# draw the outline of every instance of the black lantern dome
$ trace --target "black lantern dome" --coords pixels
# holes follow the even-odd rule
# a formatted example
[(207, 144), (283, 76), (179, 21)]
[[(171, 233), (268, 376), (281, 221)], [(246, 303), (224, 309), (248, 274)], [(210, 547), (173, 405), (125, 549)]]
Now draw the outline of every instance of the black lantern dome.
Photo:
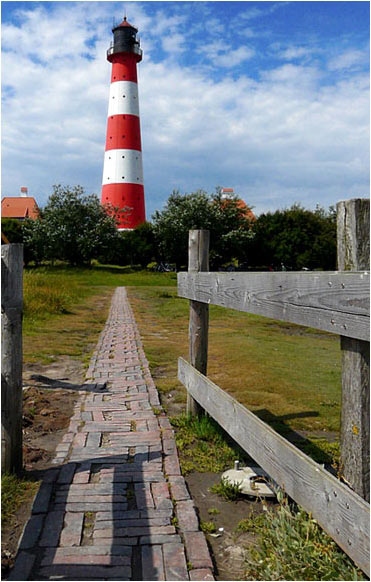
[(113, 27), (112, 31), (114, 36), (113, 42), (107, 52), (107, 60), (112, 61), (113, 55), (124, 53), (131, 53), (136, 55), (138, 63), (142, 58), (142, 51), (140, 48), (140, 42), (136, 35), (138, 31), (135, 27), (128, 22), (125, 15), (123, 22)]

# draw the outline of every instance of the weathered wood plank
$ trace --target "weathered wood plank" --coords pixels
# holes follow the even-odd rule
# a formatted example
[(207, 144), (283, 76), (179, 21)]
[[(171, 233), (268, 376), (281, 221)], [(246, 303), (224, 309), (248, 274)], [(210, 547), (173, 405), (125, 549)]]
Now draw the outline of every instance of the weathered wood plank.
[(23, 244), (10, 244), (1, 246), (1, 274), (2, 302), (1, 343), (2, 393), (1, 397), (2, 437), (2, 472), (20, 472), (22, 468), (22, 337), (23, 277)]
[(197, 401), (250, 456), (254, 458), (265, 471), (299, 504), (312, 514), (323, 528), (355, 562), (361, 569), (369, 575), (369, 504), (315, 462), (278, 434), (251, 412), (207, 378), (201, 374), (183, 359), (179, 357), (178, 368), (178, 378)]
[[(342, 397), (341, 420), (341, 461), (344, 477), (356, 492), (369, 502), (370, 498), (370, 360), (369, 343), (358, 339), (352, 339), (341, 335), (342, 364)], [(358, 271), (370, 268), (370, 199), (353, 199), (339, 202), (337, 206), (337, 247), (338, 267), (340, 271)]]
[[(202, 373), (206, 374), (207, 370), (208, 344), (209, 308), (207, 304), (190, 300), (190, 306), (189, 329), (189, 356), (191, 364)], [(204, 272), (209, 270), (209, 247), (210, 233), (206, 230), (191, 230), (189, 233), (189, 239), (188, 272)], [(187, 414), (194, 416), (202, 412), (198, 403), (187, 393)]]
[(302, 325), (346, 336), (369, 341), (369, 273), (316, 272), (306, 273), (223, 273), (214, 272), (210, 273), (178, 273), (178, 296), (210, 304), (218, 305), (242, 311)]

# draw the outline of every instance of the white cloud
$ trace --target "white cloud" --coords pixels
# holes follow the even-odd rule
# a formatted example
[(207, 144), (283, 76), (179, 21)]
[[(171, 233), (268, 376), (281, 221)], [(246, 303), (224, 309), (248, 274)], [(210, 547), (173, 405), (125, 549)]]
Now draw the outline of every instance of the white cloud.
[(363, 51), (352, 49), (343, 52), (334, 57), (331, 58), (328, 63), (328, 69), (332, 71), (349, 70), (353, 69), (357, 69), (360, 67), (364, 67), (368, 62), (368, 55), (366, 50)]

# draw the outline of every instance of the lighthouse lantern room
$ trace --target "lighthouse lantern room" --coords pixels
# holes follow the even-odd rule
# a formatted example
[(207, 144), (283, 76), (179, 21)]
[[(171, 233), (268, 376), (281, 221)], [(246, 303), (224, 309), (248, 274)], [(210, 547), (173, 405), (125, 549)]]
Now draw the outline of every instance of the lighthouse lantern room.
[(113, 42), (107, 52), (107, 60), (112, 63), (112, 69), (109, 99), (106, 140), (101, 200), (103, 205), (109, 205), (121, 209), (118, 230), (132, 229), (145, 221), (145, 212), (143, 178), (141, 143), (137, 74), (136, 64), (142, 60), (142, 53), (137, 35), (138, 30), (125, 19), (111, 30), (114, 36)]

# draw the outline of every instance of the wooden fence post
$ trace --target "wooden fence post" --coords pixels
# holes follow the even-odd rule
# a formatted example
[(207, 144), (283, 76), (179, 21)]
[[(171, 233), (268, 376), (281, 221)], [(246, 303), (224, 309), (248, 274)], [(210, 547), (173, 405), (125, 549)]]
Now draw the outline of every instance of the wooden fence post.
[[(369, 343), (364, 341), (341, 336), (342, 364), (342, 397), (341, 420), (341, 462), (344, 479), (364, 500), (370, 501), (370, 470), (369, 466), (370, 444), (370, 418)], [(370, 201), (366, 199), (353, 199), (339, 202), (337, 206), (337, 237), (338, 271), (361, 271), (370, 269), (369, 255), (370, 251), (370, 235), (369, 231), (370, 217)]]
[(23, 244), (10, 244), (1, 246), (1, 257), (2, 261), (1, 268), (2, 312), (1, 337), (2, 394), (1, 399), (2, 409), (1, 413), (2, 419), (2, 472), (20, 472), (22, 468), (22, 320), (23, 298)]
[[(189, 337), (189, 355), (191, 365), (205, 376), (207, 372), (208, 342), (209, 310), (209, 305), (196, 301), (190, 300)], [(189, 233), (189, 256), (188, 271), (192, 272), (209, 271), (209, 245), (210, 233), (206, 230), (191, 230)], [(202, 409), (197, 402), (187, 393), (187, 413), (193, 416), (201, 413)]]

